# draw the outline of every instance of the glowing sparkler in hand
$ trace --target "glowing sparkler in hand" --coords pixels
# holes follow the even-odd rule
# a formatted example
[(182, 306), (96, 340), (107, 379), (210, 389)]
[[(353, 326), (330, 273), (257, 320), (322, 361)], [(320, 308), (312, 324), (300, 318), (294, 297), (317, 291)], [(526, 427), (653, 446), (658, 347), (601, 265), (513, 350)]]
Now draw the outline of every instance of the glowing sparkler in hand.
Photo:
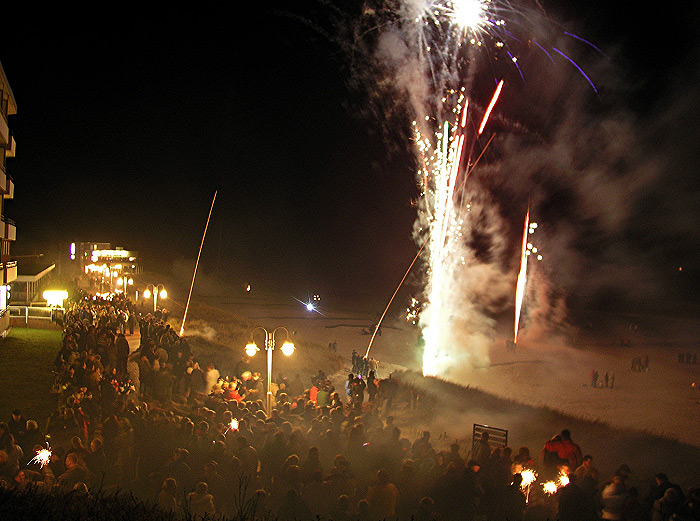
[(231, 430), (238, 430), (239, 426), (239, 421), (235, 418), (233, 418), (229, 424), (227, 428), (224, 433), (224, 435), (226, 434)]
[(548, 481), (542, 484), (542, 485), (544, 493), (548, 495), (552, 495), (556, 493), (558, 489), (557, 484), (553, 481)]
[(559, 488), (567, 486), (569, 484), (570, 480), (567, 474), (563, 471), (561, 471), (557, 478), (557, 484)]
[(565, 487), (569, 484), (570, 480), (568, 476), (565, 471), (560, 471), (559, 475), (557, 476), (556, 480), (543, 483), (543, 489), (546, 494), (550, 495), (554, 494), (561, 488)]
[(522, 478), (521, 486), (521, 490), (525, 493), (526, 497), (526, 502), (530, 501), (529, 500), (529, 496), (531, 485), (536, 482), (537, 477), (537, 473), (532, 469), (527, 468), (523, 468), (520, 474)]
[(42, 468), (48, 464), (51, 460), (52, 452), (48, 443), (47, 442), (46, 448), (36, 451), (36, 455), (28, 462), (28, 465), (37, 464)]

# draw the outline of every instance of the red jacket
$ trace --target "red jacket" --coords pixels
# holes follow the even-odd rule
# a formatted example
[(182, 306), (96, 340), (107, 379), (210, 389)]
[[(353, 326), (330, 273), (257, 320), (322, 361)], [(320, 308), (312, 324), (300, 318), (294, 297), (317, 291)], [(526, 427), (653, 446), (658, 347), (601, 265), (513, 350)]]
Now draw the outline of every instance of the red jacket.
[(582, 464), (582, 453), (580, 448), (577, 444), (570, 440), (562, 440), (556, 441), (548, 440), (545, 445), (545, 449), (551, 452), (555, 452), (560, 459), (567, 461), (572, 472)]

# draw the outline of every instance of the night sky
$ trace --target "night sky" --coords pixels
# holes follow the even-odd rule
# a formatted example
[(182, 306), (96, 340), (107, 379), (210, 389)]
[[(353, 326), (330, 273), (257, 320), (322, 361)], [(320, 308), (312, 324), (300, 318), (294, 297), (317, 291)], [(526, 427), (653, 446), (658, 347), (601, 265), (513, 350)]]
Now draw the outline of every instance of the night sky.
[[(17, 222), (18, 239), (12, 250), (18, 255), (49, 251), (57, 241), (99, 240), (139, 251), (147, 268), (164, 271), (181, 260), (191, 270), (214, 192), (218, 192), (200, 266), (202, 276), (234, 283), (258, 285), (303, 298), (315, 292), (345, 300), (387, 301), (418, 249), (410, 235), (416, 213), (415, 163), (404, 130), (386, 133), (385, 122), (362, 114), (366, 103), (362, 89), (350, 88), (348, 57), (332, 38), (324, 37), (314, 26), (329, 28), (329, 10), (320, 2), (270, 2), (223, 10), (171, 6), (156, 14), (123, 8), (97, 16), (65, 11), (59, 13), (11, 12), (0, 33), (0, 58), (18, 103), (18, 114), (9, 121), (17, 142), (17, 158), (9, 161), (8, 172), (16, 182), (15, 199), (6, 204), (6, 215)], [(675, 3), (672, 22), (654, 6), (634, 4), (629, 12), (615, 2), (544, 2), (553, 14), (615, 58), (611, 68), (619, 73), (614, 93), (601, 92), (624, 102), (636, 129), (658, 148), (648, 151), (664, 163), (663, 176), (656, 176), (635, 193), (634, 223), (624, 222), (624, 237), (604, 236), (602, 241), (619, 241), (625, 259), (639, 258), (640, 251), (656, 285), (669, 290), (649, 292), (653, 307), (678, 300), (689, 313), (697, 313), (700, 206), (698, 199), (698, 67), (697, 8)], [(576, 243), (590, 273), (596, 273), (596, 248), (584, 239)], [(567, 212), (567, 203), (541, 205), (550, 220)], [(599, 294), (589, 293), (585, 301), (602, 306)], [(665, 125), (654, 139), (649, 127)], [(344, 2), (347, 13), (360, 2)], [(585, 284), (586, 271), (572, 288)], [(592, 105), (593, 113), (607, 104)]]

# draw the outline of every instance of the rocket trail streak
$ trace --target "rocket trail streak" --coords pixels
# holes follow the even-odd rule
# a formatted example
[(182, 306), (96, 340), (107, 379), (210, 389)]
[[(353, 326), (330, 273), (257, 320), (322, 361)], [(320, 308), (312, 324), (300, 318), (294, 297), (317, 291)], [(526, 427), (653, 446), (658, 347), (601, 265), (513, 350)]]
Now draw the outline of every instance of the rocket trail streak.
[(481, 123), (478, 131), (478, 135), (482, 134), (487, 123), (491, 113), (499, 97), (504, 84), (504, 80), (501, 80), (498, 85), (486, 110)]
[(392, 302), (406, 278), (416, 261), (419, 257), (424, 248), (428, 242), (430, 235), (428, 235), (425, 240), (423, 244), (417, 253), (404, 275), (391, 298), (388, 303), (384, 311), (375, 327), (366, 352), (365, 357), (368, 357), (371, 348), (375, 337), (377, 332), (378, 331), (383, 319), (387, 312)]
[(468, 111), (468, 100), (469, 99), (465, 100), (465, 105), (462, 112), (462, 115), (460, 123), (460, 128), (464, 128), (466, 124), (467, 115)]
[(501, 80), (498, 85), (484, 116), (479, 128), (478, 133), (480, 135), (482, 134), (487, 122), (494, 107), (499, 97), (504, 84), (504, 80)]
[(514, 343), (517, 343), (517, 338), (521, 311), (526, 281), (527, 261), (527, 240), (529, 224), (529, 206), (525, 218), (522, 243), (520, 270), (518, 276), (516, 287), (515, 309), (514, 332)]
[(198, 265), (207, 231), (218, 190), (216, 190), (211, 205), (206, 223), (199, 250), (195, 266), (192, 280), (184, 312), (181, 326), (179, 336), (182, 337), (184, 332), (185, 323), (187, 315), (188, 309), (196, 275)]

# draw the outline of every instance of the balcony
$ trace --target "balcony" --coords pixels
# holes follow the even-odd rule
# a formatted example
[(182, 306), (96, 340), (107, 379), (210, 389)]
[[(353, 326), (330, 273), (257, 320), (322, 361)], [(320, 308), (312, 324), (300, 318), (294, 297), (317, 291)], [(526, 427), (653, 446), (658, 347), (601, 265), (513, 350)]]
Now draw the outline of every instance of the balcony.
[(4, 222), (4, 231), (5, 233), (3, 238), (8, 240), (15, 241), (16, 239), (16, 226), (13, 220), (2, 217), (2, 221)]
[(8, 123), (6, 117), (0, 113), (0, 145), (5, 145), (9, 143), (10, 136)]
[(17, 273), (17, 261), (10, 261), (5, 263), (4, 264), (4, 284), (8, 284), (12, 282), (17, 279), (18, 274)]
[[(10, 176), (6, 176), (5, 189), (5, 193), (3, 194), (3, 198), (6, 199), (13, 199), (14, 193), (14, 184), (13, 180)], [(0, 179), (0, 186), (4, 186), (1, 184), (2, 180), (3, 179)]]
[(15, 157), (16, 151), (16, 142), (14, 138), (15, 137), (10, 135), (8, 144), (6, 146), (6, 158)]

